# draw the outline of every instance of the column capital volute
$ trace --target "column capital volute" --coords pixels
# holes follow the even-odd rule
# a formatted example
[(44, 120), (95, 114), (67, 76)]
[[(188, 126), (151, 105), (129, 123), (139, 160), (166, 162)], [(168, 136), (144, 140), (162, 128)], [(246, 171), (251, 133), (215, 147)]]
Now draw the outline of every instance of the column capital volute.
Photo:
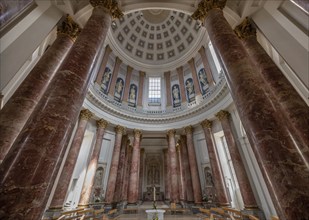
[(205, 18), (207, 17), (208, 13), (211, 9), (221, 9), (221, 10), (225, 7), (227, 0), (201, 0), (199, 3), (197, 8), (195, 12), (191, 15), (193, 19), (198, 20), (199, 20), (202, 22), (204, 22)]
[(138, 129), (135, 129), (133, 130), (134, 138), (141, 138), (142, 132), (142, 131)]
[(71, 16), (67, 14), (65, 18), (61, 23), (61, 24), (57, 26), (57, 33), (58, 35), (61, 34), (69, 36), (74, 42), (75, 40), (81, 31), (81, 29), (79, 25), (75, 22), (74, 21)]
[(118, 5), (118, 2), (115, 0), (89, 0), (90, 4), (94, 7), (102, 7), (106, 8), (114, 19), (117, 18), (119, 18), (123, 16), (123, 14)]
[(93, 117), (94, 115), (91, 111), (87, 109), (83, 109), (82, 111), (81, 109), (80, 115), (80, 119), (83, 120), (87, 120), (87, 121)]
[(108, 123), (107, 121), (103, 119), (100, 119), (96, 121), (96, 124), (98, 128), (102, 128), (105, 129), (107, 127)]
[(214, 115), (221, 121), (227, 119), (229, 119), (227, 118), (231, 115), (230, 114), (229, 112), (224, 110), (220, 110), (219, 112)]
[(212, 121), (211, 121), (207, 119), (203, 121), (202, 120), (201, 124), (203, 128), (211, 128), (212, 126)]
[(125, 127), (118, 125), (115, 127), (116, 134), (124, 134), (125, 132)]
[(175, 136), (176, 130), (175, 129), (171, 129), (167, 131), (167, 136), (168, 138), (172, 136)]
[(234, 30), (235, 34), (237, 35), (239, 39), (245, 39), (251, 37), (256, 37), (256, 29), (253, 25), (250, 18), (246, 17), (243, 21), (243, 22), (238, 25)]
[(185, 127), (184, 126), (184, 130), (186, 134), (191, 134), (193, 131), (194, 130), (192, 126), (190, 125)]

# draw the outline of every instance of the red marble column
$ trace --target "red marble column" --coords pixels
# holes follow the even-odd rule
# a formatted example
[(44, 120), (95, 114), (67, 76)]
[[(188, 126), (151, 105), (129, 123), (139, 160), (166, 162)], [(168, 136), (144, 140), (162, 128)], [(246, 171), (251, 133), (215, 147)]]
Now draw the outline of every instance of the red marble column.
[(257, 67), (260, 73), (263, 78), (266, 85), (268, 85), (272, 94), (275, 98), (275, 102), (278, 103), (279, 107), (282, 109), (282, 113), (285, 117), (287, 122), (289, 122), (294, 131), (289, 130), (290, 134), (294, 136), (296, 140), (302, 141), (305, 146), (309, 146), (309, 108), (308, 106), (288, 80), (259, 43), (256, 38), (256, 32), (255, 28), (251, 24), (249, 19), (247, 17), (240, 25), (235, 28), (235, 32), (240, 39), (242, 39), (242, 42), (250, 56), (251, 59)]
[(186, 197), (188, 202), (194, 202), (193, 190), (191, 174), (190, 167), (189, 163), (187, 146), (186, 142), (187, 142), (185, 134), (180, 136), (181, 150), (181, 155), (183, 159), (183, 166), (185, 173), (185, 179), (186, 193)]
[(213, 176), (214, 184), (217, 194), (217, 199), (221, 207), (222, 206), (230, 206), (226, 185), (224, 177), (220, 163), (218, 154), (216, 149), (215, 144), (213, 141), (211, 127), (212, 129), (212, 122), (208, 120), (204, 120), (201, 124), (203, 128), (205, 136), (209, 158), (210, 163)]
[[(260, 167), (278, 215), (280, 219), (309, 219), (308, 205), (309, 203), (309, 155), (308, 146), (301, 145), (301, 143), (294, 139), (288, 131), (286, 124), (275, 105), (273, 105), (272, 98), (268, 93), (267, 88), (260, 86), (264, 84), (262, 77), (258, 73), (259, 71), (253, 63), (241, 42), (237, 37), (224, 17), (221, 7), (210, 8), (204, 0), (199, 5), (199, 10), (194, 13), (193, 17), (202, 19), (212, 42), (220, 58), (225, 70), (227, 82), (247, 135)], [(202, 11), (206, 3), (207, 10)]]
[(170, 176), (171, 194), (171, 202), (178, 203), (179, 201), (179, 193), (177, 177), (177, 157), (176, 152), (175, 133), (175, 129), (172, 129), (167, 132), (169, 144), (168, 152), (169, 156), (170, 164)]
[(123, 97), (123, 101), (127, 102), (128, 100), (130, 86), (131, 78), (133, 70), (133, 68), (129, 66), (127, 66), (127, 72), (125, 80), (125, 85)]
[(108, 123), (108, 122), (102, 119), (101, 119), (96, 122), (97, 126), (96, 139), (94, 148), (88, 165), (86, 174), (79, 202), (79, 206), (87, 206), (89, 202), (91, 196), (91, 192), (94, 185), (94, 181), (98, 163), (101, 148), (106, 127), (107, 127)]
[(194, 145), (193, 140), (193, 127), (191, 126), (186, 126), (185, 129), (187, 140), (188, 155), (190, 167), (192, 182), (193, 189), (194, 201), (196, 203), (201, 203), (202, 201), (202, 194), (201, 187), (198, 170), (196, 157)]
[(179, 83), (180, 87), (181, 98), (182, 102), (183, 103), (187, 102), (186, 98), (186, 94), (184, 82), (183, 67), (181, 67), (183, 66), (179, 67), (176, 69), (178, 74)]
[(194, 88), (196, 95), (201, 95), (201, 90), (199, 85), (199, 81), (197, 77), (196, 67), (195, 65), (195, 61), (193, 57), (192, 59), (188, 61), (188, 63), (190, 67), (193, 80), (194, 86)]
[(179, 198), (181, 201), (185, 201), (186, 199), (186, 195), (184, 181), (184, 171), (182, 162), (181, 153), (180, 154), (181, 149), (180, 144), (177, 143), (176, 147), (177, 157), (178, 166), (177, 168), (179, 187)]
[(170, 107), (172, 105), (171, 94), (171, 84), (170, 71), (166, 72), (165, 71), (164, 75), (166, 86), (166, 107)]
[(122, 138), (123, 133), (124, 135), (125, 129), (125, 128), (119, 125), (118, 124), (115, 128), (116, 133), (113, 154), (111, 163), (110, 168), (109, 176), (107, 184), (107, 189), (106, 194), (105, 201), (110, 204), (110, 203), (114, 202), (114, 197), (116, 185), (117, 174), (119, 163), (120, 153)]
[(144, 157), (145, 149), (141, 149), (140, 156), (140, 165), (139, 180), (139, 200), (143, 200), (143, 188), (144, 172)]
[(100, 85), (101, 85), (102, 78), (105, 71), (106, 66), (108, 61), (109, 56), (112, 51), (110, 47), (109, 46), (108, 44), (105, 48), (105, 49), (101, 65), (98, 73), (96, 77), (95, 82)]
[(170, 171), (169, 166), (170, 168), (169, 162), (168, 149), (163, 149), (164, 157), (164, 165), (165, 179), (164, 177), (165, 183), (164, 181), (165, 185), (165, 200), (170, 200), (170, 189), (171, 191), (170, 182)]
[(122, 188), (122, 201), (127, 201), (128, 197), (128, 187), (130, 176), (130, 170), (132, 159), (132, 147), (129, 142), (127, 145), (127, 147), (126, 152), (127, 152), (126, 156), (124, 176)]
[(62, 209), (70, 183), (76, 163), (79, 154), (87, 124), (89, 120), (93, 115), (88, 109), (86, 109), (81, 111), (80, 116), (80, 120), (71, 146), (63, 168), (56, 188), (54, 194), (53, 198), (51, 202), (50, 207), (52, 209)]
[(241, 194), (243, 199), (244, 205), (246, 209), (256, 208), (258, 207), (251, 187), (242, 159), (237, 146), (232, 132), (232, 128), (229, 119), (230, 114), (226, 111), (220, 110), (216, 115), (216, 116), (221, 122), (224, 134), (228, 147), (231, 158), (235, 172), (238, 182)]
[(139, 78), (138, 93), (138, 97), (137, 104), (138, 106), (142, 106), (143, 98), (143, 88), (144, 84), (145, 72), (140, 71), (139, 74)]
[(2, 93), (0, 91), (0, 111), (3, 107), (3, 97), (4, 97)]
[(2, 170), (0, 170), (0, 213), (4, 213), (1, 217), (4, 219), (40, 219), (43, 214), (61, 162), (61, 157), (69, 141), (76, 119), (77, 119), (85, 97), (93, 67), (93, 62), (100, 53), (99, 49), (103, 44), (111, 23), (111, 17), (109, 12), (110, 8), (114, 17), (122, 14), (117, 8), (116, 2), (108, 2), (96, 0), (90, 0), (91, 4), (95, 6), (92, 13), (83, 30), (70, 50), (62, 64), (50, 83), (46, 91), (34, 110), (8, 154), (7, 153), (8, 160), (3, 160), (4, 167), (9, 167), (6, 176), (2, 175)]
[(111, 81), (109, 89), (109, 94), (112, 96), (114, 96), (115, 91), (115, 87), (119, 71), (121, 63), (122, 63), (122, 60), (117, 57), (116, 58), (114, 67)]
[(41, 58), (12, 96), (8, 101), (0, 112), (0, 164), (10, 149), (23, 127), (46, 90), (48, 85), (70, 49), (72, 46), (80, 30), (79, 26), (74, 22), (70, 16), (67, 16), (57, 30), (57, 37), (55, 41), (43, 55)]
[(215, 84), (212, 71), (211, 70), (208, 60), (205, 50), (206, 49), (202, 46), (200, 50), (198, 51), (200, 54), (202, 59), (203, 65), (204, 66), (207, 78), (208, 81), (210, 86)]
[(140, 157), (140, 146), (141, 136), (142, 134), (140, 130), (134, 129), (134, 136), (133, 151), (131, 164), (130, 173), (129, 185), (128, 198), (128, 203), (135, 204), (138, 202), (138, 195), (139, 177)]

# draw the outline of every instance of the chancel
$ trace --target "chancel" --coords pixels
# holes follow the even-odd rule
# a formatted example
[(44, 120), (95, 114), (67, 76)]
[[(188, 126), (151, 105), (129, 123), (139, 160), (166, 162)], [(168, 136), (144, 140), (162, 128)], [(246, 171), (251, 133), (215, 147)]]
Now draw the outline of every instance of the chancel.
[(51, 219), (184, 219), (189, 220), (202, 219), (309, 220), (309, 73), (308, 56), (309, 5), (307, 0), (129, 0), (91, 0), (75, 1), (33, 0), (17, 1), (3, 0), (0, 4), (1, 69), (0, 74), (0, 219), (14, 220)]

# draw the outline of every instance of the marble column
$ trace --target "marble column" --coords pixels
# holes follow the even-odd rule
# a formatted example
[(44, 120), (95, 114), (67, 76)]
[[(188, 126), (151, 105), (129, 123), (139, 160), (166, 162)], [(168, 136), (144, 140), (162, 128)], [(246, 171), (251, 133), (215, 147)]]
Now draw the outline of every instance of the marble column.
[(0, 169), (0, 213), (4, 213), (1, 217), (4, 219), (40, 219), (44, 212), (45, 207), (61, 163), (61, 157), (68, 143), (83, 102), (85, 98), (93, 66), (93, 62), (100, 53), (99, 49), (103, 44), (111, 23), (111, 16), (118, 17), (122, 15), (121, 11), (117, 8), (117, 4), (114, 0), (112, 3), (98, 0), (89, 0), (94, 7), (92, 14), (85, 25), (83, 30), (68, 53), (33, 112), (7, 155), (10, 159), (3, 161), (1, 165), (5, 163), (4, 167), (9, 167), (6, 176), (2, 175), (2, 169)]
[(142, 132), (140, 130), (134, 129), (134, 136), (133, 149), (131, 165), (130, 172), (129, 186), (128, 197), (128, 203), (132, 204), (136, 204), (138, 201), (138, 195), (139, 177), (140, 157), (140, 144)]
[(178, 173), (179, 191), (179, 198), (181, 201), (185, 201), (186, 200), (184, 180), (184, 173), (183, 164), (181, 156), (181, 145), (178, 143), (177, 142), (176, 149), (177, 154), (178, 170), (177, 168)]
[(202, 201), (202, 194), (201, 187), (198, 170), (196, 156), (193, 140), (193, 127), (191, 126), (187, 126), (186, 128), (185, 126), (185, 131), (187, 140), (188, 156), (190, 167), (192, 182), (193, 189), (194, 201), (196, 203), (201, 203)]
[(63, 168), (56, 188), (50, 205), (50, 209), (62, 209), (64, 202), (65, 202), (66, 194), (69, 188), (70, 183), (73, 173), (81, 147), (87, 125), (88, 122), (93, 115), (88, 109), (83, 109), (80, 114), (80, 118), (76, 132), (72, 143), (70, 148)]
[(165, 187), (165, 200), (170, 200), (170, 189), (171, 191), (170, 182), (170, 171), (169, 166), (170, 168), (169, 161), (168, 149), (163, 149), (164, 157), (164, 167), (165, 177), (164, 179), (165, 183), (164, 181)]
[(116, 132), (114, 148), (113, 152), (112, 159), (110, 167), (109, 176), (107, 184), (105, 201), (109, 204), (113, 202), (114, 202), (114, 197), (116, 185), (117, 173), (119, 164), (120, 152), (122, 140), (122, 137), (125, 131), (125, 128), (119, 125), (118, 124), (115, 128), (115, 132)]
[(111, 80), (109, 88), (109, 92), (108, 94), (112, 96), (113, 97), (114, 97), (115, 89), (115, 87), (118, 75), (119, 75), (119, 72), (120, 66), (122, 62), (122, 60), (117, 57), (116, 58), (113, 71)]
[(224, 177), (219, 158), (212, 135), (212, 122), (208, 120), (204, 120), (201, 124), (203, 128), (205, 136), (209, 158), (210, 163), (212, 172), (214, 185), (217, 195), (217, 199), (221, 207), (222, 206), (230, 206), (228, 194)]
[(138, 91), (138, 95), (137, 106), (138, 106), (142, 107), (143, 97), (143, 90), (144, 84), (145, 72), (140, 71), (139, 74), (139, 80)]
[(124, 102), (128, 102), (129, 93), (130, 87), (131, 78), (133, 70), (133, 68), (129, 66), (127, 66), (127, 71), (125, 81), (125, 86), (123, 96), (123, 100)]
[(51, 80), (54, 76), (73, 44), (80, 31), (80, 27), (74, 22), (70, 16), (67, 17), (57, 29), (57, 37), (54, 42), (43, 55), (25, 79), (11, 97), (0, 112), (0, 164), (8, 152), (30, 116), (34, 109), (46, 90)]
[(166, 107), (168, 107), (166, 108), (171, 107), (172, 103), (171, 90), (171, 84), (170, 71), (166, 72), (165, 71), (164, 75), (166, 87)]
[(108, 123), (108, 122), (103, 119), (101, 119), (96, 122), (97, 126), (96, 139), (94, 148), (88, 165), (86, 174), (79, 202), (79, 206), (87, 206), (89, 203), (90, 198), (92, 189), (93, 189), (95, 176), (97, 168), (101, 148), (106, 127), (107, 127)]
[[(3, 107), (3, 100), (4, 96), (0, 91), (0, 111)], [(1, 164), (1, 160), (0, 162)]]
[(143, 188), (144, 172), (144, 157), (145, 149), (141, 149), (140, 154), (140, 165), (139, 180), (139, 200), (143, 200)]
[(126, 152), (127, 152), (126, 155), (125, 165), (124, 172), (124, 176), (122, 188), (122, 197), (121, 195), (122, 201), (127, 201), (128, 197), (128, 187), (130, 176), (130, 170), (132, 158), (132, 152), (133, 150), (131, 144), (130, 146), (130, 141), (128, 140)]
[(275, 98), (275, 102), (278, 104), (281, 109), (281, 114), (285, 116), (285, 120), (290, 123), (290, 127), (292, 127), (294, 131), (293, 132), (291, 128), (289, 131), (295, 137), (294, 139), (302, 141), (305, 146), (309, 146), (309, 107), (274, 62), (268, 55), (264, 49), (259, 43), (256, 38), (256, 30), (253, 26), (247, 17), (240, 25), (235, 28), (235, 32), (242, 42), (250, 56), (251, 59), (257, 67), (261, 75), (264, 80), (266, 85), (268, 85), (272, 94)]
[(176, 150), (175, 133), (176, 133), (175, 129), (172, 129), (167, 132), (169, 144), (168, 152), (169, 156), (170, 164), (170, 177), (171, 193), (170, 198), (171, 196), (171, 202), (178, 203), (179, 201), (179, 193), (177, 177), (177, 159)]
[(105, 48), (104, 54), (102, 60), (100, 68), (95, 80), (95, 82), (99, 85), (101, 85), (102, 78), (105, 71), (106, 66), (108, 61), (109, 56), (112, 51), (112, 50), (109, 46), (108, 44)]
[(202, 46), (200, 50), (198, 52), (200, 53), (202, 60), (203, 64), (209, 84), (211, 86), (215, 84), (212, 71), (211, 70), (208, 60), (205, 50), (206, 49)]
[(267, 88), (260, 86), (264, 84), (262, 77), (258, 73), (259, 71), (251, 60), (245, 48), (241, 42), (237, 37), (224, 17), (221, 9), (225, 6), (225, 1), (215, 1), (215, 6), (204, 0), (198, 4), (199, 9), (191, 16), (202, 20), (209, 34), (210, 39), (219, 55), (225, 71), (227, 82), (250, 143), (258, 162), (278, 215), (280, 219), (309, 219), (308, 205), (309, 203), (309, 155), (308, 146), (304, 146), (292, 137), (289, 133), (285, 123), (269, 97)]
[(188, 63), (190, 67), (193, 80), (194, 85), (194, 89), (196, 96), (201, 95), (201, 91), (198, 78), (197, 79), (197, 74), (196, 70), (195, 61), (193, 57), (192, 59), (188, 61)]
[(183, 67), (181, 67), (183, 66), (179, 67), (176, 69), (178, 74), (179, 83), (180, 87), (180, 91), (182, 103), (183, 103), (187, 102), (186, 97), (186, 92), (184, 82)]
[(222, 127), (227, 144), (233, 165), (238, 182), (238, 183), (243, 200), (245, 208), (248, 209), (256, 208), (258, 207), (251, 187), (245, 168), (235, 140), (232, 132), (232, 128), (229, 120), (229, 116), (230, 116), (229, 112), (221, 110), (216, 115), (216, 116), (221, 122)]
[(183, 161), (183, 166), (185, 173), (184, 177), (185, 177), (186, 194), (187, 202), (194, 202), (193, 190), (191, 174), (189, 162), (187, 146), (186, 142), (187, 142), (185, 134), (180, 136), (181, 150), (181, 154)]

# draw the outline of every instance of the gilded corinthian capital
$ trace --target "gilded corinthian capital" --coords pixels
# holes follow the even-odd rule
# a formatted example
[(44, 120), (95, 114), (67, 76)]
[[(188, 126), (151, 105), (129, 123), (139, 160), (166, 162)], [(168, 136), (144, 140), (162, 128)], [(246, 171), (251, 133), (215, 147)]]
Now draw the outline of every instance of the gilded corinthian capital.
[(211, 128), (212, 126), (212, 121), (206, 119), (206, 121), (205, 119), (202, 123), (201, 121), (201, 124), (204, 129), (207, 128)]
[(94, 115), (91, 111), (87, 109), (83, 109), (82, 111), (81, 109), (80, 115), (80, 119), (83, 120), (88, 120)]
[(207, 17), (208, 13), (211, 9), (217, 8), (222, 10), (225, 7), (226, 3), (227, 0), (201, 0), (198, 5), (198, 7), (194, 13), (192, 14), (192, 18), (196, 20), (201, 20), (199, 21), (204, 22), (205, 18)]
[(234, 30), (235, 33), (240, 39), (244, 39), (253, 36), (255, 37), (256, 35), (256, 30), (254, 26), (253, 26), (251, 21), (247, 16), (242, 23), (237, 26)]
[(76, 39), (78, 35), (81, 31), (81, 29), (79, 25), (75, 22), (73, 20), (71, 16), (70, 15), (66, 15), (66, 18), (62, 21), (60, 25), (57, 26), (57, 34), (63, 34), (67, 35), (73, 39), (74, 40)]
[(121, 134), (125, 133), (125, 127), (118, 125), (115, 127), (115, 130), (117, 134)]
[(191, 134), (193, 132), (193, 128), (190, 124), (188, 127), (187, 125), (184, 129), (186, 134)]
[(96, 120), (97, 127), (100, 128), (104, 128), (105, 129), (107, 127), (108, 123), (106, 120), (102, 119), (101, 119), (97, 121)]
[(136, 138), (140, 138), (142, 134), (142, 131), (138, 129), (134, 129), (133, 131), (135, 139)]
[(101, 6), (105, 8), (109, 11), (113, 19), (119, 18), (123, 16), (123, 14), (118, 5), (118, 2), (115, 0), (90, 0), (90, 4), (94, 7), (98, 7)]
[(227, 111), (222, 110), (215, 114), (216, 117), (221, 121), (229, 117), (230, 113)]

